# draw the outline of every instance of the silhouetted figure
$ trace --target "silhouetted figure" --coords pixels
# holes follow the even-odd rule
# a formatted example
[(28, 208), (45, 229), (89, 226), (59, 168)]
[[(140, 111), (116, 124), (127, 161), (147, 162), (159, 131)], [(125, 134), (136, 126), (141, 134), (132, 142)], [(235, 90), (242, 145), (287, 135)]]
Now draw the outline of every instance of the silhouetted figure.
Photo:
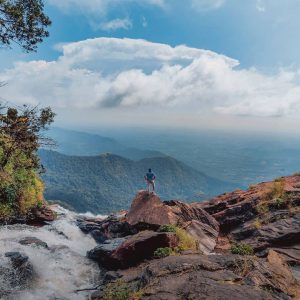
[(154, 173), (153, 173), (151, 169), (152, 168), (148, 169), (148, 173), (144, 176), (145, 181), (146, 179), (147, 185), (147, 189), (150, 194), (150, 190), (152, 186), (152, 191), (154, 194), (155, 190), (155, 178), (156, 178)]

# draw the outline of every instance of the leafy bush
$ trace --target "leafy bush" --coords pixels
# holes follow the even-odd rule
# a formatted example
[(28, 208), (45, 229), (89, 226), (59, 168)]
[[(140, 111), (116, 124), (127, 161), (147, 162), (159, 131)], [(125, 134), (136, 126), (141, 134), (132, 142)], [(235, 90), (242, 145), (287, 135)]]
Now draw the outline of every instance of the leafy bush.
[(159, 229), (157, 230), (160, 232), (176, 232), (176, 228), (178, 228), (174, 225), (168, 224), (164, 224), (166, 225), (161, 225)]
[(253, 248), (249, 245), (244, 243), (239, 243), (241, 244), (235, 244), (231, 246), (231, 253), (241, 255), (253, 255), (254, 253), (254, 252)]
[(157, 248), (154, 253), (154, 257), (157, 258), (161, 258), (169, 256), (173, 254), (174, 253), (173, 249), (169, 247), (164, 247), (166, 248)]

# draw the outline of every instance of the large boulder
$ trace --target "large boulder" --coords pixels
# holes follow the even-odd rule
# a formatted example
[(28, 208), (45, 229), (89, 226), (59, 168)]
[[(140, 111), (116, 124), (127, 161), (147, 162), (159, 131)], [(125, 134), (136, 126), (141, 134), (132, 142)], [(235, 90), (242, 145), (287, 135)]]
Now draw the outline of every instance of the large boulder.
[(109, 269), (127, 268), (153, 256), (154, 252), (157, 248), (170, 247), (176, 247), (178, 243), (177, 237), (172, 233), (164, 233), (149, 231), (142, 231), (137, 234), (126, 238), (114, 239), (96, 247), (87, 253), (88, 257), (96, 261), (101, 265)]
[(95, 239), (97, 243), (102, 243), (107, 240), (124, 237), (138, 233), (136, 229), (127, 222), (115, 216), (110, 216), (104, 219), (92, 218), (88, 218), (82, 217), (77, 219), (77, 225), (84, 233), (89, 234)]
[(146, 227), (155, 229), (162, 225), (167, 224), (182, 225), (193, 220), (196, 220), (213, 228), (214, 230), (219, 231), (219, 227), (218, 222), (197, 203), (187, 204), (176, 200), (162, 202), (158, 196), (152, 193), (142, 191), (137, 194), (126, 217), (128, 223), (137, 227)]
[(54, 221), (56, 218), (56, 213), (49, 207), (45, 205), (41, 206), (43, 207), (35, 207), (31, 210), (26, 222), (30, 225), (41, 226), (48, 224), (50, 222)]
[(140, 191), (136, 196), (132, 202), (131, 207), (126, 217), (128, 223), (133, 226), (140, 227), (146, 227), (156, 229), (161, 225), (168, 224), (176, 224), (178, 218), (174, 214), (171, 208), (163, 203), (158, 196), (152, 193), (148, 193), (147, 191)]

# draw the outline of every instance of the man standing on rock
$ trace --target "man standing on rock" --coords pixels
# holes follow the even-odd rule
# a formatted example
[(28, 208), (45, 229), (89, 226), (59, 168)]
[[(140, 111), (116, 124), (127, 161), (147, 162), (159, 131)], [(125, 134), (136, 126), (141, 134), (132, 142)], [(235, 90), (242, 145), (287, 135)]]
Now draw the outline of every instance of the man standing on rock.
[(156, 178), (154, 174), (151, 169), (152, 168), (150, 168), (144, 177), (144, 179), (145, 179), (147, 183), (147, 189), (149, 194), (150, 192), (150, 187), (152, 187), (152, 193), (155, 193), (155, 178)]

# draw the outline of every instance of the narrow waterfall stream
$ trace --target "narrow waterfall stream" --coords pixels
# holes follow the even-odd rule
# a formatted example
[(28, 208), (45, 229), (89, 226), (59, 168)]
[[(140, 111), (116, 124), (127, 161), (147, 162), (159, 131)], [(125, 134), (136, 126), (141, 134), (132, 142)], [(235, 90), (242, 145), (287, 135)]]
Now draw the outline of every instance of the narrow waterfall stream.
[[(83, 289), (93, 287), (99, 282), (100, 272), (97, 264), (86, 258), (86, 252), (96, 246), (96, 242), (89, 236), (82, 233), (80, 229), (76, 226), (76, 214), (58, 206), (54, 206), (59, 218), (51, 224), (41, 227), (35, 227), (24, 225), (16, 225), (0, 226), (0, 299), (29, 300), (33, 299), (36, 300), (48, 299), (53, 300), (64, 299), (62, 300), (88, 299), (89, 291), (76, 292), (77, 289)], [(35, 274), (33, 280), (24, 287), (17, 284), (12, 285), (5, 274), (4, 270), (13, 269), (11, 260), (5, 256), (5, 252), (19, 252), (27, 256), (29, 263), (31, 263)], [(34, 237), (39, 239), (48, 244), (48, 248), (41, 247), (36, 245), (22, 245), (18, 242), (25, 237)]]

